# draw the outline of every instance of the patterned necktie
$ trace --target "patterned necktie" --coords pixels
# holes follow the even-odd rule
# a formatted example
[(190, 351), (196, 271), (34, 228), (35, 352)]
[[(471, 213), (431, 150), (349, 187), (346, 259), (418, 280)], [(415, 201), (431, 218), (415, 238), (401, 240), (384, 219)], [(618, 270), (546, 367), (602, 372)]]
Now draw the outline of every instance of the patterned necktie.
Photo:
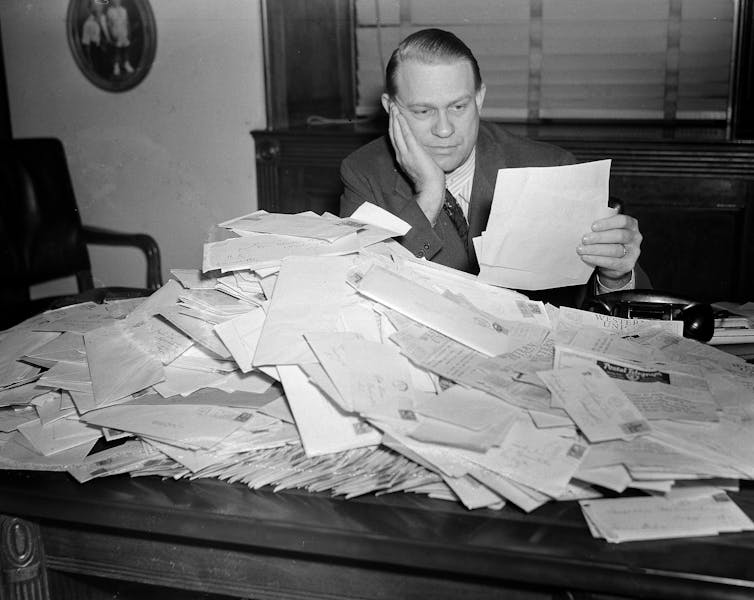
[(458, 233), (464, 245), (467, 243), (468, 233), (468, 224), (461, 208), (457, 201), (450, 191), (446, 189), (445, 192), (445, 199), (443, 205), (443, 209), (450, 219)]

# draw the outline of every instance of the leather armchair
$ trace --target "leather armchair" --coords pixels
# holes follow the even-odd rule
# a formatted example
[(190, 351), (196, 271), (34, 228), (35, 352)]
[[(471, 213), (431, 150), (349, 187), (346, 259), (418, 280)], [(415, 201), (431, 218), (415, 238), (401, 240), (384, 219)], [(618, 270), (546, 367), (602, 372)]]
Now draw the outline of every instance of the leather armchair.
[[(0, 259), (6, 280), (0, 293), (0, 329), (4, 329), (46, 309), (89, 300), (100, 302), (106, 300), (149, 295), (162, 285), (159, 247), (153, 237), (142, 233), (132, 234), (85, 226), (81, 220), (62, 143), (56, 138), (29, 138), (4, 141), (0, 150)], [(95, 289), (92, 275), (88, 244), (138, 247), (144, 252), (147, 263), (145, 288), (112, 287)], [(73, 296), (62, 296), (31, 300), (29, 290), (30, 285), (73, 275), (76, 279), (79, 293)]]

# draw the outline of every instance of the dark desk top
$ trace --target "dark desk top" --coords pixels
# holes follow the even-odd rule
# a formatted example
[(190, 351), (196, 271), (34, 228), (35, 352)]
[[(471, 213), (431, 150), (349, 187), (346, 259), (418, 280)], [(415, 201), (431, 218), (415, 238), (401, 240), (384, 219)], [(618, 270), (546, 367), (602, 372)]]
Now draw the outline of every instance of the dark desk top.
[[(515, 508), (469, 511), (453, 503), (406, 494), (369, 496), (348, 500), (300, 491), (273, 492), (267, 488), (257, 491), (217, 480), (179, 481), (119, 476), (79, 484), (64, 473), (0, 472), (0, 512), (78, 528), (106, 528), (128, 537), (149, 534), (150, 539), (187, 540), (210, 547), (231, 547), (254, 553), (274, 553), (374, 566), (383, 569), (410, 569), (441, 577), (457, 577), (473, 580), (518, 582), (647, 598), (753, 598), (754, 590), (754, 534), (729, 534), (700, 538), (612, 544), (591, 537), (576, 502), (551, 503), (527, 515)], [(754, 517), (754, 486), (749, 484), (732, 496), (748, 515)]]

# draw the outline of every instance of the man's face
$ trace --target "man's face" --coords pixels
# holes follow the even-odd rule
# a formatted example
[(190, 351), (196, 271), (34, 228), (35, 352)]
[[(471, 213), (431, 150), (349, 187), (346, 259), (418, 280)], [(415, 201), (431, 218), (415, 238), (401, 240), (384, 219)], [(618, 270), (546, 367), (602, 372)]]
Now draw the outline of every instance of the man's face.
[[(394, 100), (405, 117), (415, 137), (444, 172), (450, 172), (462, 164), (470, 154), (476, 142), (479, 123), (479, 112), (483, 102), (485, 90), (484, 85), (476, 92), (472, 66), (468, 61), (461, 60), (450, 63), (427, 64), (414, 60), (407, 60), (398, 67), (396, 75), (396, 96)], [(388, 110), (389, 98), (383, 95), (383, 106)]]

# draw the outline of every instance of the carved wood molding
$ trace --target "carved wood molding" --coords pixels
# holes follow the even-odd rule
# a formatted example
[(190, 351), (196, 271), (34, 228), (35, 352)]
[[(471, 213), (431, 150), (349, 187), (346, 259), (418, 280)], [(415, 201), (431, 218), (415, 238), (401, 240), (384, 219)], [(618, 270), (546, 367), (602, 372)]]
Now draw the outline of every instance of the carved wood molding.
[(721, 143), (713, 144), (672, 143), (666, 142), (607, 141), (603, 140), (589, 141), (553, 140), (551, 142), (571, 150), (582, 160), (613, 159), (611, 173), (623, 175), (718, 178), (749, 180), (754, 180), (754, 145)]
[(37, 524), (15, 517), (0, 515), (0, 597), (10, 600), (49, 600), (49, 595), (45, 559), (40, 530)]
[(734, 65), (732, 92), (732, 117), (731, 121), (732, 137), (736, 139), (754, 139), (754, 0), (739, 0), (739, 6), (737, 40), (737, 59)]
[[(632, 140), (555, 138), (549, 137), (544, 141), (561, 146), (573, 152), (582, 161), (612, 158), (612, 174), (667, 177), (718, 178), (754, 181), (754, 144), (719, 142), (700, 143), (681, 141), (640, 141)], [(271, 163), (310, 166), (335, 166), (349, 153), (379, 135), (377, 131), (358, 131), (334, 128), (253, 131), (257, 146), (263, 149), (274, 148), (274, 153), (265, 152), (263, 157)]]
[(308, 166), (323, 165), (327, 166), (338, 165), (343, 158), (356, 149), (379, 136), (377, 132), (363, 133), (337, 131), (329, 136), (326, 129), (315, 129), (313, 130), (301, 130), (294, 133), (281, 131), (259, 132), (253, 132), (254, 137), (257, 148), (257, 161), (278, 162)]

